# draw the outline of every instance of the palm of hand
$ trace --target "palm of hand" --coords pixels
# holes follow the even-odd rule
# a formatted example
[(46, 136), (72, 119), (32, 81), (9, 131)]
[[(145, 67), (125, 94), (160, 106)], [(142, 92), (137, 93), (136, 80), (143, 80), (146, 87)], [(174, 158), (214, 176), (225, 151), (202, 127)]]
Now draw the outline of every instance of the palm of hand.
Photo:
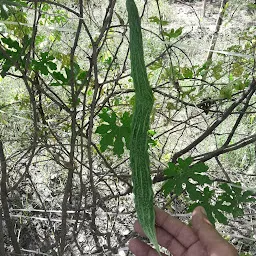
[[(222, 238), (210, 223), (205, 215), (201, 213), (201, 207), (198, 207), (195, 211), (192, 218), (192, 227), (187, 226), (179, 220), (171, 216), (165, 212), (159, 209), (156, 209), (156, 231), (159, 244), (167, 249), (174, 256), (238, 256), (237, 251), (226, 241)], [(145, 243), (137, 239), (135, 239), (130, 241), (129, 248), (137, 256), (158, 256), (157, 252)], [(134, 230), (143, 236), (145, 236), (138, 222), (135, 221)]]
[[(184, 224), (178, 220), (174, 218), (169, 218), (169, 215), (165, 215), (163, 219), (161, 219), (162, 213), (161, 211), (161, 215), (156, 215), (156, 221), (158, 225), (156, 228), (157, 236), (160, 245), (164, 247), (174, 255), (177, 256), (196, 256), (194, 255), (201, 256), (207, 256), (206, 252), (202, 245), (197, 236), (192, 229)], [(136, 253), (135, 251), (136, 256), (157, 256), (158, 254), (153, 251), (151, 247), (139, 240), (135, 240), (130, 243), (130, 247), (136, 248)], [(142, 229), (137, 221), (135, 224), (135, 229), (139, 234), (144, 235)]]

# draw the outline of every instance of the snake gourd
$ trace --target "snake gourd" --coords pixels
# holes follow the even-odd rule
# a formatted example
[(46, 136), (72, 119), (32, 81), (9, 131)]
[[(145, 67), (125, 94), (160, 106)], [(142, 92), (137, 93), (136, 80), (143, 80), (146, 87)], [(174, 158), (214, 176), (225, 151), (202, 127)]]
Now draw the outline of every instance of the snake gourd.
[(159, 247), (156, 236), (155, 223), (155, 213), (153, 205), (153, 197), (152, 182), (150, 172), (150, 167), (148, 149), (148, 133), (150, 121), (150, 117), (154, 101), (152, 90), (149, 84), (145, 66), (140, 17), (139, 16), (137, 7), (134, 0), (126, 0), (126, 4), (130, 31), (130, 46), (131, 74), (133, 81), (135, 92), (135, 103), (132, 124), (132, 131), (130, 149), (130, 164), (132, 171), (133, 191), (135, 199), (135, 207), (138, 219), (145, 233), (160, 255)]

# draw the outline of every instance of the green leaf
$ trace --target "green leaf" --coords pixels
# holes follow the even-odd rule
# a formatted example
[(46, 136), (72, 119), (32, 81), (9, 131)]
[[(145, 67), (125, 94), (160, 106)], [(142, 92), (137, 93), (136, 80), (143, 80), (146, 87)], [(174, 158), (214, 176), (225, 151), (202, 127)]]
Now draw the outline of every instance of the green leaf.
[(237, 81), (236, 79), (233, 83), (233, 87), (234, 85), (235, 90), (240, 91), (240, 90), (244, 90), (246, 86), (247, 86), (245, 82), (240, 80), (239, 78)]
[(178, 28), (177, 30), (175, 30), (172, 28), (171, 30), (165, 31), (162, 33), (167, 37), (169, 38), (167, 39), (175, 38), (179, 37), (182, 33), (183, 27)]
[(222, 212), (217, 209), (215, 210), (214, 211), (214, 215), (217, 220), (221, 223), (225, 224), (226, 226), (228, 223), (227, 218)]
[(47, 65), (51, 70), (57, 70), (57, 65), (56, 64), (52, 62), (48, 62)]
[(17, 10), (18, 9), (14, 7), (19, 7), (19, 8), (23, 6), (26, 7), (26, 3), (20, 1), (14, 0), (1, 0), (0, 5), (0, 19), (1, 19), (5, 20), (9, 18), (9, 17), (13, 12)]
[(48, 75), (49, 73), (49, 71), (47, 67), (42, 64), (43, 65), (38, 65), (37, 67), (37, 71), (39, 71), (44, 75)]
[(183, 186), (182, 188), (183, 182), (182, 180), (176, 180), (176, 183), (174, 188), (174, 192), (177, 196), (181, 195), (183, 191)]
[(242, 75), (244, 71), (244, 69), (243, 64), (242, 66), (239, 62), (235, 62), (232, 66), (231, 73), (232, 71), (233, 76), (238, 77)]
[(160, 25), (164, 26), (169, 24), (169, 22), (165, 20), (160, 20), (157, 16), (153, 16), (149, 18), (149, 22), (155, 23), (159, 25), (162, 24)]
[(114, 148), (113, 150), (114, 154), (119, 156), (120, 157), (124, 152), (124, 144), (123, 139), (122, 141), (123, 136), (120, 132), (120, 129), (118, 129), (117, 135), (115, 140), (114, 143)]
[(221, 88), (220, 93), (220, 97), (226, 99), (231, 99), (232, 97), (232, 88), (229, 86), (225, 86)]
[(226, 205), (226, 207), (225, 211), (231, 213), (235, 217), (242, 216), (243, 214), (243, 206), (242, 208), (243, 203), (250, 201), (253, 199), (253, 193), (250, 191), (245, 191), (245, 192), (241, 189), (241, 185), (240, 183), (236, 183), (233, 185), (224, 183), (219, 186), (223, 191), (223, 193), (219, 196), (218, 197), (218, 202), (215, 204), (222, 205)]
[(190, 68), (186, 67), (182, 67), (184, 68), (181, 68), (181, 71), (184, 78), (193, 78), (193, 72)]
[(148, 130), (148, 144), (152, 145), (152, 147), (156, 146), (157, 144), (157, 140), (154, 140), (153, 138), (156, 133), (156, 131), (154, 130)]
[(110, 133), (110, 134), (102, 136), (102, 138), (100, 142), (101, 148), (100, 148), (103, 153), (109, 146), (113, 145), (114, 136)]
[(104, 134), (108, 133), (109, 130), (111, 130), (111, 126), (110, 125), (102, 124), (101, 126), (97, 127), (96, 131), (95, 132), (100, 134)]
[(256, 4), (254, 3), (248, 3), (247, 5), (248, 9), (255, 10), (256, 10)]
[(203, 172), (207, 172), (209, 168), (206, 164), (205, 166), (205, 163), (200, 162), (195, 164), (190, 168), (194, 171), (193, 172), (201, 173)]
[(177, 176), (178, 172), (178, 168), (174, 163), (170, 162), (168, 164), (169, 167), (165, 170), (164, 169), (164, 174), (169, 177), (173, 177)]
[(52, 75), (55, 80), (60, 81), (63, 83), (67, 82), (67, 80), (62, 73), (58, 72), (53, 72)]
[(6, 20), (6, 18), (7, 20), (9, 16), (8, 12), (8, 9), (1, 4), (0, 5), (0, 19)]
[(19, 44), (16, 40), (12, 40), (9, 36), (8, 38), (1, 38), (1, 41), (8, 46), (9, 49), (14, 49), (18, 52), (22, 50), (22, 49)]
[(232, 212), (233, 217), (236, 218), (240, 216), (243, 216), (244, 214), (244, 213), (243, 209), (242, 209), (238, 207), (237, 208), (236, 206), (235, 211)]
[(152, 65), (149, 66), (149, 69), (154, 71), (158, 69), (163, 67), (163, 63), (161, 58), (160, 60), (155, 61)]
[(194, 201), (196, 201), (202, 199), (202, 195), (201, 192), (197, 191), (196, 187), (192, 184), (190, 185), (192, 186), (187, 186), (186, 188), (189, 195), (189, 198)]
[(208, 176), (204, 175), (193, 175), (192, 178), (194, 181), (198, 181), (196, 182), (201, 185), (208, 184), (212, 184), (213, 182)]
[(225, 205), (223, 204), (219, 201), (217, 201), (215, 205), (217, 209), (218, 209), (224, 212), (231, 213), (232, 213), (232, 209), (229, 205)]
[(223, 69), (222, 64), (221, 62), (217, 62), (219, 63), (212, 68), (213, 73), (213, 77), (218, 80), (222, 77), (222, 73)]
[(166, 110), (170, 110), (169, 111), (177, 109), (177, 107), (174, 103), (170, 102), (167, 102), (166, 108), (168, 109)]
[(209, 220), (214, 226), (216, 221), (213, 215), (213, 210), (212, 212), (211, 208), (208, 208), (207, 205), (202, 204), (202, 205), (205, 209), (207, 214), (208, 221)]
[(178, 160), (179, 165), (182, 170), (187, 170), (193, 161), (193, 158), (191, 157), (189, 157), (184, 160), (180, 158)]
[(100, 115), (99, 113), (99, 116), (102, 120), (103, 121), (113, 125), (117, 124), (116, 123), (116, 116), (115, 112), (112, 112), (109, 116), (108, 110), (106, 107), (101, 113)]
[[(50, 73), (49, 69), (52, 70), (57, 70), (57, 65), (53, 62), (51, 61), (55, 59), (53, 56), (49, 55), (49, 52), (42, 52), (40, 53), (41, 59), (37, 60), (32, 60), (32, 69), (36, 71), (40, 72), (44, 75), (48, 75)], [(54, 85), (59, 85), (57, 84), (51, 84)]]
[(132, 115), (128, 112), (124, 112), (124, 113), (121, 117), (120, 119), (123, 125), (123, 126), (128, 127), (130, 127), (132, 119)]
[(218, 186), (225, 191), (225, 195), (231, 195), (232, 193), (232, 191), (231, 186), (230, 186), (226, 183), (224, 183)]
[(77, 77), (77, 79), (83, 81), (86, 77), (88, 73), (87, 71), (81, 71)]
[(128, 127), (122, 126), (124, 127), (120, 127), (120, 134), (122, 134), (125, 140), (127, 150), (128, 149), (130, 149), (130, 143), (131, 131), (130, 127), (126, 126)]
[(174, 189), (176, 181), (173, 179), (174, 180), (169, 179), (169, 180), (165, 182), (162, 188), (163, 191), (165, 196), (166, 196), (171, 193), (172, 190)]
[[(183, 190), (183, 185), (187, 191), (190, 196), (190, 193), (192, 197), (195, 198), (195, 195), (199, 195), (197, 191), (197, 187), (200, 185), (210, 184), (213, 182), (209, 179), (210, 178), (202, 173), (205, 173), (208, 169), (208, 167), (203, 163), (197, 163), (191, 166), (192, 162), (193, 162), (193, 158), (189, 157), (184, 160), (180, 158), (179, 157), (178, 162), (179, 163), (175, 164), (171, 162), (168, 163), (168, 168), (164, 171), (164, 175), (168, 177), (169, 179), (174, 180), (176, 185), (172, 188), (173, 190), (176, 194), (180, 194)], [(168, 190), (168, 194), (170, 189), (167, 188), (168, 182), (162, 189), (164, 190), (162, 191)], [(194, 182), (192, 184), (190, 181), (191, 178)]]
[[(101, 138), (100, 143), (102, 152), (106, 150), (109, 146), (113, 146), (113, 151), (114, 155), (118, 155), (120, 157), (124, 152), (125, 145), (128, 150), (130, 145), (131, 127), (130, 129), (131, 123), (131, 115), (127, 112), (123, 113), (123, 115), (118, 119), (116, 113), (105, 108), (99, 115), (100, 118), (103, 123), (98, 127), (97, 128), (95, 132), (101, 135)], [(107, 139), (107, 137), (111, 137), (111, 139)], [(117, 123), (121, 123), (121, 126), (120, 124), (118, 125)]]

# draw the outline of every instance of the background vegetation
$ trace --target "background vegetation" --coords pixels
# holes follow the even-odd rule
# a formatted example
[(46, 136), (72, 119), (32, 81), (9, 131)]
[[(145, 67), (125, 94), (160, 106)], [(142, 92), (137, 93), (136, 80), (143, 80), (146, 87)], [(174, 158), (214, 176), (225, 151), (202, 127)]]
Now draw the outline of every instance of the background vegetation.
[[(0, 142), (1, 186), (0, 255), (130, 255), (127, 248), (128, 240), (135, 235), (132, 228), (135, 217), (129, 156), (132, 112), (135, 101), (129, 59), (129, 39), (126, 8), (122, 0), (76, 0), (70, 1), (32, 0), (28, 1), (12, 0), (1, 0), (0, 5)], [(157, 206), (186, 221), (194, 207), (199, 204), (205, 207), (210, 219), (226, 239), (235, 245), (241, 255), (256, 255), (255, 219), (256, 135), (255, 131), (256, 111), (255, 49), (256, 45), (255, 2), (248, 0), (242, 2), (238, 0), (207, 2), (152, 0), (148, 1), (136, 1), (141, 17), (147, 72), (155, 99), (148, 136), (148, 143), (155, 200)]]

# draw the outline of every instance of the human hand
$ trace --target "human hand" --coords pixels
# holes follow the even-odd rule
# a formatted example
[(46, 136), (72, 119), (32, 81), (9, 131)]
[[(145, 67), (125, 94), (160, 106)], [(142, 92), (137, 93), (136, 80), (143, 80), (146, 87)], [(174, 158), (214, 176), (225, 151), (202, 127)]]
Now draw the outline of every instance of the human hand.
[[(192, 228), (186, 225), (176, 218), (171, 216), (159, 208), (155, 208), (156, 214), (156, 227), (157, 239), (160, 245), (166, 248), (174, 256), (238, 256), (236, 249), (224, 239), (220, 235), (211, 224), (207, 218), (204, 208), (199, 206), (193, 211), (192, 218)], [(129, 245), (129, 249), (137, 256), (158, 256), (157, 252), (147, 244), (137, 239), (131, 239)], [(135, 231), (139, 233), (140, 235), (145, 236), (139, 223), (136, 220), (134, 227)]]

